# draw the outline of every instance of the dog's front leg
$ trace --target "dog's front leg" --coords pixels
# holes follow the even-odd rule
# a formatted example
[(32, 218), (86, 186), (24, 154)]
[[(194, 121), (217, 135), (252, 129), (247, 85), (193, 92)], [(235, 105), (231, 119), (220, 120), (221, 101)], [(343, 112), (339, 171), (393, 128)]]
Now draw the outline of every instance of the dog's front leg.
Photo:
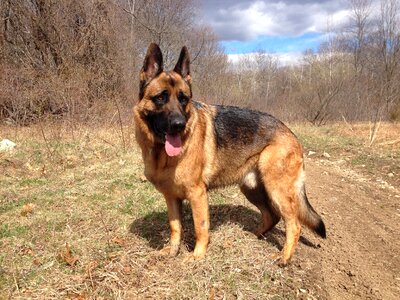
[(163, 253), (168, 254), (172, 256), (176, 256), (179, 251), (182, 233), (181, 217), (182, 215), (182, 200), (178, 199), (174, 197), (170, 197), (165, 195), (167, 205), (169, 222), (170, 228), (170, 245), (161, 250)]
[(191, 205), (193, 217), (196, 236), (196, 243), (193, 255), (193, 259), (200, 259), (204, 257), (206, 253), (207, 248), (209, 241), (209, 211), (207, 195), (206, 188), (205, 186), (196, 186), (191, 189), (188, 194), (188, 199)]

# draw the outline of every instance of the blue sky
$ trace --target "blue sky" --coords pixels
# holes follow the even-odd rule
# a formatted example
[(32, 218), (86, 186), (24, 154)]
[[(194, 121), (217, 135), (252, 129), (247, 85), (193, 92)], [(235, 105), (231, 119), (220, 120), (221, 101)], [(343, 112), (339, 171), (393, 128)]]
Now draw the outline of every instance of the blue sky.
[(317, 50), (324, 36), (322, 33), (313, 32), (309, 32), (298, 36), (270, 36), (262, 35), (255, 38), (255, 39), (243, 41), (234, 40), (226, 41), (220, 41), (221, 46), (222, 46), (227, 54), (238, 54), (255, 52), (261, 50), (270, 53), (277, 53), (302, 52), (307, 49)]
[(349, 0), (203, 0), (202, 6), (204, 22), (212, 27), (217, 34), (221, 45), (229, 56), (237, 58), (240, 54), (255, 52), (260, 50), (282, 56), (288, 61), (296, 59), (307, 49), (317, 50), (320, 43), (324, 41), (328, 27), (341, 26), (349, 17)]

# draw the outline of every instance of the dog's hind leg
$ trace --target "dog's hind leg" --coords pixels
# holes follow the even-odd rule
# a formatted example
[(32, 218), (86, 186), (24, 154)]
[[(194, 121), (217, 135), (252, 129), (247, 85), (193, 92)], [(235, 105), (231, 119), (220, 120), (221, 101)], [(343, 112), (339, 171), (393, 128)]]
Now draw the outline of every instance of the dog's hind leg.
[(266, 147), (260, 155), (259, 164), (260, 175), (265, 184), (265, 188), (273, 205), (285, 221), (286, 239), (283, 249), (280, 255), (281, 262), (285, 266), (292, 257), (299, 239), (301, 230), (300, 215), (299, 183), (303, 181), (303, 166), (302, 149), (293, 136), (282, 136)]
[(254, 232), (258, 238), (267, 232), (273, 228), (279, 221), (280, 217), (272, 206), (272, 204), (262, 182), (260, 182), (258, 175), (253, 171), (246, 175), (244, 180), (240, 187), (241, 192), (245, 195), (248, 200), (260, 210), (262, 219), (260, 224)]

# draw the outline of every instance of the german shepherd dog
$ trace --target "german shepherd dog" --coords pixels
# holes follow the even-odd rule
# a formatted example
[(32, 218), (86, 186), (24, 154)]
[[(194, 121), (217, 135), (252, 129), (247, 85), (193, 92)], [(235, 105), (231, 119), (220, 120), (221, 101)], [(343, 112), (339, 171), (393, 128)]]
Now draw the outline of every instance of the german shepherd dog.
[(148, 48), (140, 75), (140, 84), (139, 99), (134, 108), (135, 135), (142, 152), (146, 177), (164, 196), (167, 204), (170, 229), (170, 243), (162, 251), (174, 256), (178, 254), (182, 233), (181, 216), (182, 212), (182, 200), (187, 199), (190, 203), (193, 216), (196, 239), (195, 249), (190, 258), (200, 259), (205, 256), (209, 240), (209, 208), (206, 190), (234, 184), (238, 184), (245, 197), (261, 211), (261, 222), (255, 232), (259, 237), (273, 228), (282, 217), (285, 223), (286, 239), (283, 249), (278, 257), (282, 265), (289, 263), (299, 239), (302, 224), (306, 225), (322, 237), (326, 237), (325, 226), (321, 218), (312, 207), (307, 199), (304, 182), (304, 165), (302, 147), (294, 134), (280, 121), (266, 113), (230, 106), (210, 105), (192, 100), (192, 95), (189, 52), (183, 47), (176, 65), (172, 71), (164, 71), (162, 52), (157, 44), (152, 43)]

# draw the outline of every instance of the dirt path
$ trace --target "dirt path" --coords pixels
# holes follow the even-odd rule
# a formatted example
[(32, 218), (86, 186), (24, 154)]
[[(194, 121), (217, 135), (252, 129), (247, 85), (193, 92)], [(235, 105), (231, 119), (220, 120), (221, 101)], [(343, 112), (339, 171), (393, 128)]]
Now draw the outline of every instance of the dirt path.
[(309, 280), (320, 286), (323, 293), (330, 299), (397, 299), (400, 294), (400, 244), (399, 240), (400, 210), (400, 187), (393, 187), (383, 181), (379, 181), (364, 177), (345, 167), (345, 163), (317, 159), (307, 159), (307, 172), (308, 192), (310, 200), (323, 217), (327, 226), (328, 234), (328, 239), (320, 243), (321, 247), (317, 253), (308, 247), (300, 246), (300, 251), (317, 257), (312, 257), (315, 261)]

